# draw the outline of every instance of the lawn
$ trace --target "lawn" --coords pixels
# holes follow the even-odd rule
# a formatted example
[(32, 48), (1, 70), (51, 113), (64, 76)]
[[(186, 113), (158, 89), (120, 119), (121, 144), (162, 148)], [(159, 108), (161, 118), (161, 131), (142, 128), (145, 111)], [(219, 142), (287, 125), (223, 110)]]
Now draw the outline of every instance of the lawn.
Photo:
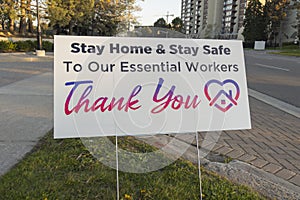
[(300, 57), (300, 49), (296, 50), (285, 50), (277, 52), (271, 52), (271, 54), (283, 55), (288, 56), (295, 56)]
[[(116, 199), (116, 171), (102, 164), (91, 155), (79, 139), (53, 140), (53, 132), (49, 132), (39, 143), (30, 154), (10, 171), (0, 178), (0, 199), (10, 200), (39, 199), (46, 200), (59, 199), (81, 199), (94, 199), (107, 200)], [(143, 174), (138, 174), (119, 172), (120, 186), (120, 197), (124, 200), (140, 200), (144, 199), (155, 200), (188, 200), (199, 199), (199, 183), (197, 171), (197, 167), (188, 161), (179, 160), (171, 165), (160, 170), (154, 172)], [(217, 199), (240, 200), (247, 199), (252, 200), (261, 199), (265, 199), (258, 194), (247, 187), (234, 184), (202, 168), (202, 177), (203, 199)], [(119, 146), (123, 149), (129, 149), (135, 152), (154, 151), (154, 148), (130, 137), (124, 137), (119, 139)]]
[(279, 48), (276, 49), (280, 51), (277, 52), (271, 52), (271, 54), (283, 55), (288, 56), (300, 56), (300, 49), (298, 45), (286, 45), (288, 46), (283, 46), (281, 49)]

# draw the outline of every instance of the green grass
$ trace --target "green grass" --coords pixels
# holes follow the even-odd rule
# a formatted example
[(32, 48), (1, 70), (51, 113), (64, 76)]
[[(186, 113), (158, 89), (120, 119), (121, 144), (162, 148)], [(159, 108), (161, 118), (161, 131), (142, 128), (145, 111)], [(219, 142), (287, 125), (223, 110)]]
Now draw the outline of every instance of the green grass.
[(273, 49), (280, 50), (277, 52), (271, 52), (269, 53), (278, 55), (293, 56), (300, 56), (300, 50), (299, 45), (287, 45), (285, 46), (281, 47), (283, 48), (271, 48)]
[(300, 49), (296, 50), (285, 50), (277, 52), (271, 52), (271, 54), (281, 55), (290, 56), (295, 56), (300, 57)]
[[(52, 131), (44, 137), (31, 153), (26, 156), (22, 161), (6, 174), (0, 178), (0, 199), (10, 200), (39, 199), (47, 200), (62, 199), (81, 199), (94, 199), (107, 200), (116, 199), (116, 171), (100, 163), (88, 152), (79, 139), (54, 140)], [(120, 180), (120, 193), (122, 199), (143, 200), (141, 199), (158, 200), (187, 200), (199, 199), (199, 184), (197, 172), (197, 167), (188, 161), (178, 160), (173, 164), (158, 171), (144, 174), (136, 174), (120, 172), (119, 176)], [(253, 200), (265, 199), (245, 186), (236, 185), (202, 168), (202, 175), (203, 199)], [(136, 140), (130, 136), (119, 140), (120, 148), (127, 149), (136, 152), (154, 151), (154, 148)]]

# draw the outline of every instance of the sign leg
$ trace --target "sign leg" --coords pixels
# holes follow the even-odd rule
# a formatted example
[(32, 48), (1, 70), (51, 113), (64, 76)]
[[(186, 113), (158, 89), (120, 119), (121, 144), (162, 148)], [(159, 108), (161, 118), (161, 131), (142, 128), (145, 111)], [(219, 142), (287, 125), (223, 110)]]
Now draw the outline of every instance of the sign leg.
[(197, 149), (197, 153), (198, 163), (198, 167), (199, 183), (200, 199), (201, 200), (202, 200), (202, 188), (201, 173), (201, 165), (200, 156), (199, 141), (199, 136), (197, 131), (196, 134), (196, 141), (197, 147), (196, 145)]
[(120, 198), (119, 189), (119, 168), (118, 153), (118, 137), (117, 134), (115, 138), (117, 139), (115, 140), (116, 146), (115, 144), (116, 148), (116, 176), (117, 192), (117, 200), (121, 199)]

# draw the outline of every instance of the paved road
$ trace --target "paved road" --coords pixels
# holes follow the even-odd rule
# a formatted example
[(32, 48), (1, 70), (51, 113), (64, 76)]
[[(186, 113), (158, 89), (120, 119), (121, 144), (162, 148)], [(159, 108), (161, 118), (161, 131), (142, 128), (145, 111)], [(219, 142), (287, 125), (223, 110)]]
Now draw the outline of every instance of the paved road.
[(51, 56), (44, 57), (42, 58), (38, 58), (32, 55), (22, 54), (0, 54), (0, 87), (2, 87), (9, 84), (37, 75), (47, 72), (52, 72), (53, 70), (53, 57)]
[(300, 107), (300, 58), (274, 55), (267, 54), (266, 52), (252, 51), (245, 51), (245, 56), (247, 73), (248, 83), (248, 87), (255, 90), (286, 102), (295, 106)]

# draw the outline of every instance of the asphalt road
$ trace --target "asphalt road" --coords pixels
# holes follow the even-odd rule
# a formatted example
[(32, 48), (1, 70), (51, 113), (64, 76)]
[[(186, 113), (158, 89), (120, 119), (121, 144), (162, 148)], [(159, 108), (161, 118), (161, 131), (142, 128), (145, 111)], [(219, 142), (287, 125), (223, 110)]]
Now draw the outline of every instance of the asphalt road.
[(245, 57), (248, 83), (248, 87), (252, 89), (268, 95), (295, 106), (300, 107), (300, 57), (291, 57), (268, 54), (264, 51), (245, 51)]
[(37, 57), (33, 55), (19, 54), (0, 54), (0, 87), (31, 77), (35, 75), (38, 75), (47, 72), (52, 72), (53, 70), (53, 56), (42, 57), (38, 58)]

